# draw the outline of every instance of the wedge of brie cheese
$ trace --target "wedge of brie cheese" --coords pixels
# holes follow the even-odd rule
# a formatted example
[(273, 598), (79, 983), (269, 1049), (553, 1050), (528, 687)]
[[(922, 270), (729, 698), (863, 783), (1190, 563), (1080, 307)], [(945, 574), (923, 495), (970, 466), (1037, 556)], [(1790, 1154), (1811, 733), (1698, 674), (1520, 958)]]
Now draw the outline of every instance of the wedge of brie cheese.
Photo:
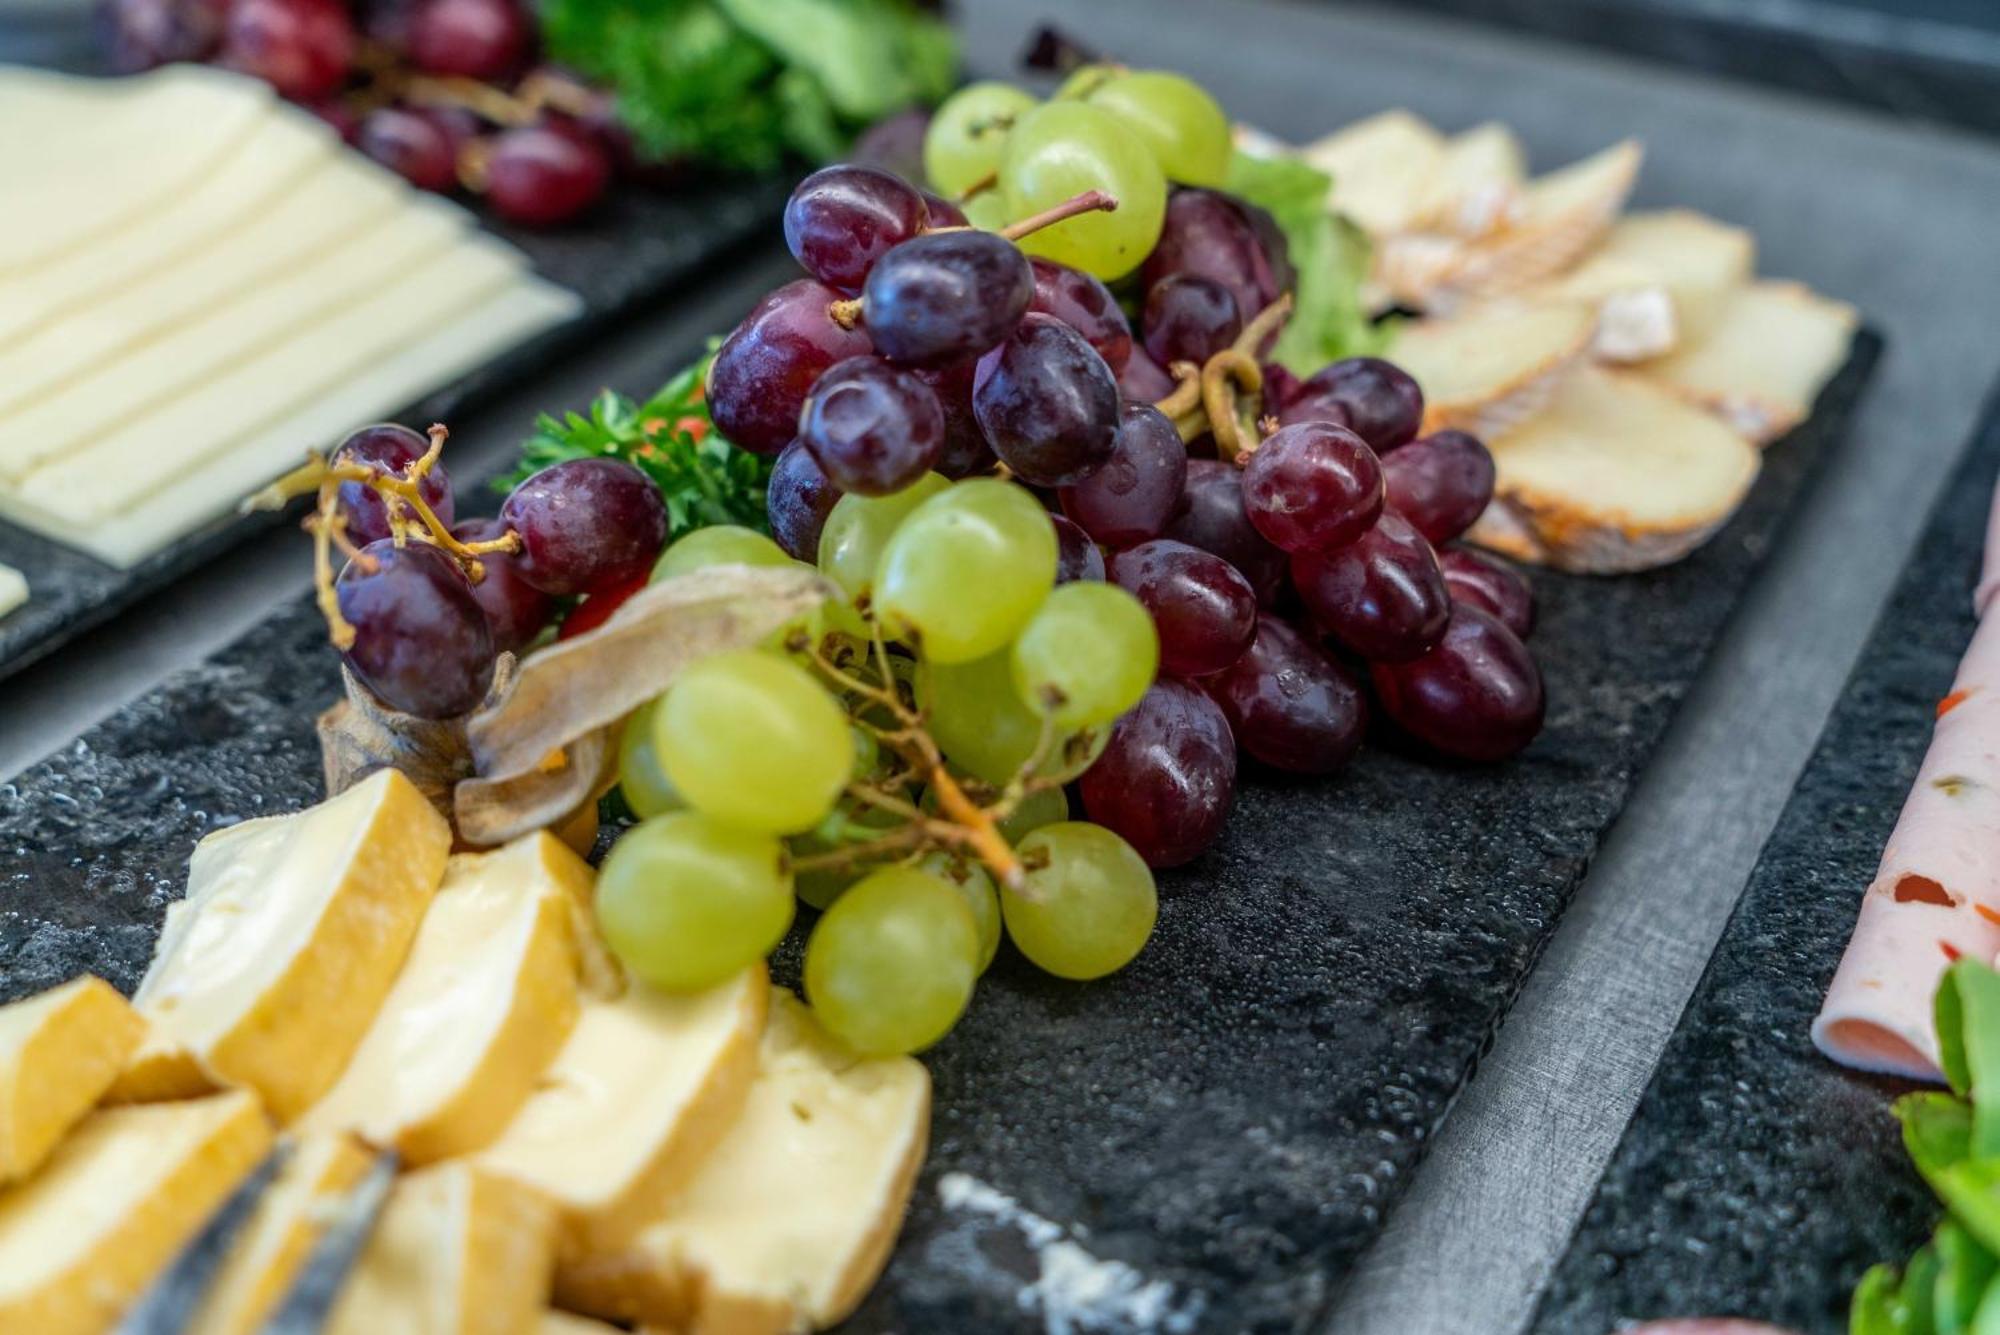
[(188, 898), (169, 910), (160, 945), (134, 1000), (150, 1032), (114, 1088), (113, 1096), (138, 1102), (178, 1098), (232, 1084), (253, 1087), (281, 1123), (295, 1119), (331, 1087), (376, 1016), (444, 872), (452, 837), (447, 823), (407, 778), (389, 768), (316, 807), (291, 815), (252, 820), (206, 837), (193, 853)]
[(358, 1050), (332, 1091), (299, 1122), (301, 1130), (351, 1131), (372, 1144), (397, 1150), (408, 1164), (419, 1165), (481, 1149), (505, 1128), (569, 1036), (579, 1010), (579, 954), (576, 937), (577, 903), (589, 895), (593, 875), (587, 863), (545, 831), (490, 852), (453, 855), (401, 973)]
[(47, 992), (0, 1008), (0, 1186), (23, 1179), (40, 1165), (64, 1133), (98, 1103), (143, 1037), (146, 1025), (121, 995), (101, 979), (86, 976)]
[(563, 1306), (612, 1318), (653, 1322), (671, 1329), (775, 1335), (836, 1324), (853, 1310), (881, 1270), (895, 1239), (927, 1143), (930, 1101), (928, 1074), (913, 1058), (861, 1060), (826, 1036), (803, 1003), (787, 991), (776, 990), (758, 1068), (742, 1113), (696, 1174), (628, 1247), (560, 1268), (557, 1294)]
[(253, 1094), (238, 1091), (195, 1101), (99, 1111), (85, 1120), (29, 1182), (0, 1193), (0, 1331), (37, 1335), (103, 1335), (269, 1150), (272, 1131)]

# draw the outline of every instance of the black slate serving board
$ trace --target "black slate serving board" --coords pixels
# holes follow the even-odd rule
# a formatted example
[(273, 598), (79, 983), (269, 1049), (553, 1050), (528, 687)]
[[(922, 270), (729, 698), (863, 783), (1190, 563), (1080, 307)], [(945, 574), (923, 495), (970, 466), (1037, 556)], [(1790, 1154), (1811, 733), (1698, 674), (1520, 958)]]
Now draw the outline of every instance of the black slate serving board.
[(1926, 1235), (1939, 1213), (1905, 1157), (1890, 1103), (1915, 1085), (1837, 1067), (1812, 1048), (1807, 1031), (1848, 940), (1862, 891), (1870, 880), (1930, 739), (1936, 702), (1947, 692), (1974, 626), (1971, 604), (2000, 449), (2000, 400), (1996, 400), (1933, 516), (1771, 838), (1545, 1296), (1534, 1328), (1542, 1335), (1600, 1335), (1623, 1319), (1690, 1313), (1751, 1315), (1809, 1332), (1844, 1332), (1848, 1297), (1861, 1272), (1877, 1260), (1903, 1261)]
[[(393, 416), (398, 420), (427, 421), (463, 414), (531, 372), (579, 348), (619, 318), (676, 287), (687, 284), (732, 251), (767, 234), (789, 191), (784, 179), (700, 179), (670, 194), (635, 186), (619, 187), (583, 223), (547, 233), (495, 225), (493, 229), (528, 254), (538, 272), (582, 297), (582, 315), (492, 360)], [(282, 515), (264, 513), (218, 518), (129, 569), (123, 570), (0, 520), (0, 562), (24, 571), (30, 583), (30, 602), (0, 619), (0, 680), (207, 562), (248, 536), (281, 521)], [(329, 443), (301, 441), (300, 450)]]
[[(889, 1272), (851, 1324), (858, 1331), (1291, 1331), (1315, 1326), (1359, 1252), (1370, 1242), (1549, 936), (1596, 848), (1807, 478), (1841, 432), (1881, 347), (1866, 333), (1809, 424), (1776, 447), (1744, 510), (1702, 551), (1675, 569), (1611, 581), (1540, 575), (1541, 623), (1534, 639), (1552, 701), (1546, 733), (1518, 761), (1489, 770), (1435, 765), (1377, 746), (1339, 778), (1306, 784), (1246, 773), (1224, 843), (1190, 867), (1163, 876), (1159, 932), (1137, 962), (1115, 979), (1088, 986), (1053, 981), (1005, 950), (958, 1030), (926, 1058), (938, 1090), (931, 1155)], [(335, 663), (314, 607), (302, 599), (207, 664), (175, 677), (0, 792), (0, 998), (17, 996), (93, 967), (124, 988), (135, 984), (196, 837), (244, 817), (294, 808), (319, 796), (311, 715), (337, 692)], [(796, 977), (797, 933), (778, 970)]]

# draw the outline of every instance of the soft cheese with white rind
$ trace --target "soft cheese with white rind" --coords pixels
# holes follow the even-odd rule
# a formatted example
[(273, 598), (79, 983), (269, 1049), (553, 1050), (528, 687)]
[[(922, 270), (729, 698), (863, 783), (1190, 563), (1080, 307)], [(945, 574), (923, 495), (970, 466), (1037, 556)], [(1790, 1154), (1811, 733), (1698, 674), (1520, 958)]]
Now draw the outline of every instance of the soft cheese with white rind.
[(1668, 290), (1676, 308), (1676, 319), (1685, 338), (1691, 342), (1704, 337), (1728, 297), (1753, 279), (1756, 250), (1754, 235), (1746, 229), (1728, 224), (1691, 210), (1672, 209), (1629, 213), (1613, 223), (1595, 255), (1645, 271)]
[(170, 908), (157, 952), (134, 1000), (150, 1031), (112, 1095), (135, 1101), (169, 1100), (236, 1084), (255, 1089), (281, 1123), (296, 1119), (332, 1085), (367, 1030), (398, 971), (444, 870), (452, 836), (447, 822), (401, 772), (386, 768), (328, 801), (298, 813), (244, 822), (202, 839), (192, 858), (188, 898)]
[(930, 1102), (929, 1074), (913, 1058), (861, 1059), (828, 1038), (799, 999), (781, 989), (774, 993), (758, 1071), (740, 1116), (694, 1177), (627, 1248), (560, 1269), (557, 1292), (562, 1305), (616, 1319), (639, 1319), (675, 1330), (770, 1335), (834, 1325), (853, 1311), (887, 1260), (927, 1146)]
[(29, 598), (29, 586), (21, 572), (9, 566), (0, 565), (0, 618), (26, 603)]
[(1811, 1031), (1815, 1043), (1825, 1054), (1846, 1065), (1915, 1079), (1940, 1080), (1932, 1004), (1943, 971), (1959, 955), (1992, 962), (2000, 948), (2000, 760), (2000, 617), (1981, 620), (1936, 720), (1932, 740), (1862, 903), (1856, 927)]
[(1549, 303), (1520, 307), (1503, 304), (1474, 308), (1449, 316), (1408, 322), (1400, 327), (1386, 355), (1416, 379), (1424, 394), (1424, 430), (1461, 429), (1483, 438), (1499, 435), (1528, 419), (1548, 403), (1560, 377), (1578, 363), (1590, 346), (1595, 324), (1593, 309), (1583, 303)]
[(762, 965), (699, 995), (669, 996), (635, 984), (616, 1000), (587, 1002), (564, 1047), (506, 1130), (476, 1160), (487, 1169), (537, 1188), (562, 1207), (565, 1255), (608, 1249), (628, 1239), (696, 1169), (736, 1119), (754, 1075), (771, 990)]
[(1766, 280), (1739, 288), (1723, 302), (1705, 336), (1644, 367), (1657, 382), (1718, 416), (1750, 440), (1767, 443), (1804, 420), (1819, 392), (1845, 360), (1859, 319), (1854, 307), (1819, 296), (1798, 283)]
[(146, 1025), (122, 996), (100, 978), (86, 977), (0, 1008), (0, 1186), (27, 1178), (42, 1162), (66, 1132), (98, 1103), (143, 1037)]
[(25, 1335), (104, 1335), (267, 1152), (273, 1135), (254, 1095), (239, 1091), (190, 1102), (101, 1110), (86, 1119), (30, 1181), (0, 1193), (0, 1331)]
[(1427, 222), (1434, 208), (1447, 153), (1446, 140), (1432, 127), (1408, 111), (1390, 110), (1354, 123), (1298, 150), (1302, 160), (1333, 177), (1330, 205), (1375, 237), (1399, 233)]
[(372, 1144), (397, 1150), (406, 1164), (419, 1165), (477, 1150), (496, 1138), (535, 1088), (570, 1033), (580, 1009), (576, 903), (589, 897), (593, 874), (587, 863), (545, 831), (490, 852), (453, 855), (396, 982), (337, 1084), (298, 1124), (303, 1131), (350, 1131)]

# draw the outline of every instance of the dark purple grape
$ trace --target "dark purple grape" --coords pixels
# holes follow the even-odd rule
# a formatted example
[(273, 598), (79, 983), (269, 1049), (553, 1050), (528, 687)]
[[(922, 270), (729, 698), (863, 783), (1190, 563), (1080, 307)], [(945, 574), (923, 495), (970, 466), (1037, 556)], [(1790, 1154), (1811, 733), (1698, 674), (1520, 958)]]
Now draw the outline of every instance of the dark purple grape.
[(894, 174), (871, 166), (841, 164), (819, 169), (800, 182), (789, 199), (782, 219), (786, 244), (800, 264), (819, 281), (850, 294), (861, 289), (872, 266), (887, 250), (922, 233), (929, 224), (927, 207), (919, 191)]
[(890, 360), (920, 366), (942, 366), (974, 358), (1008, 338), (1027, 311), (1034, 292), (1033, 272), (1026, 257), (1013, 243), (993, 233), (973, 229), (929, 233), (889, 249), (869, 272), (864, 288), (865, 320), (876, 349)]
[(449, 135), (439, 122), (418, 112), (393, 106), (378, 108), (362, 119), (355, 144), (369, 158), (391, 169), (418, 188), (440, 193), (450, 192), (457, 184), (456, 154)]
[(389, 707), (422, 718), (445, 718), (465, 713), (481, 703), (490, 684), (495, 662), (494, 641), (486, 614), (458, 566), (437, 547), (415, 541), (399, 548), (387, 540), (367, 544), (358, 558), (349, 562), (335, 585), (340, 614), (355, 628), (355, 642), (341, 655), (353, 674)]
[(1384, 711), (1401, 729), (1445, 755), (1477, 762), (1496, 762), (1524, 750), (1542, 728), (1545, 704), (1543, 682), (1532, 654), (1504, 624), (1481, 608), (1458, 604), (1440, 641), (1426, 653), (1404, 662), (1372, 664), (1371, 675)]
[(827, 517), (841, 495), (803, 444), (795, 440), (780, 452), (767, 482), (767, 513), (773, 537), (786, 552), (801, 561), (816, 562), (820, 534)]
[(850, 160), (860, 165), (882, 169), (912, 183), (922, 182), (925, 178), (923, 163), (923, 144), (931, 119), (929, 110), (919, 107), (912, 107), (881, 119), (862, 132), (850, 148)]
[(1152, 616), (1159, 636), (1161, 669), (1174, 675), (1196, 677), (1220, 671), (1236, 661), (1249, 647), (1257, 629), (1258, 605), (1254, 588), (1236, 568), (1221, 558), (1182, 542), (1159, 538), (1114, 554), (1108, 567), (1111, 580), (1133, 594)]
[(817, 380), (801, 413), (800, 438), (832, 483), (842, 491), (881, 497), (906, 488), (934, 466), (945, 436), (944, 413), (933, 390), (917, 376), (871, 355), (838, 362)]
[(1243, 471), (1243, 497), (1248, 518), (1269, 541), (1290, 553), (1328, 551), (1350, 544), (1374, 525), (1383, 508), (1385, 491), (1381, 463), (1359, 436), (1344, 428), (1325, 423), (1305, 423), (1281, 428), (1256, 447)]
[[(480, 557), (484, 577), (469, 588), (486, 615), (496, 651), (516, 652), (532, 641), (552, 619), (556, 606), (554, 598), (525, 581), (520, 572), (518, 555), (506, 553), (490, 553)], [(467, 543), (493, 540), (501, 537), (509, 530), (496, 518), (469, 519), (451, 527), (454, 536)]]
[(1304, 382), (1301, 402), (1327, 401), (1338, 405), (1345, 412), (1348, 427), (1382, 455), (1414, 439), (1422, 423), (1424, 403), (1421, 390), (1411, 376), (1388, 361), (1372, 357), (1356, 357), (1334, 362), (1316, 372)]
[(604, 456), (561, 461), (531, 476), (514, 489), (500, 508), (500, 519), (523, 537), (519, 563), (522, 577), (547, 592), (559, 595), (577, 594), (646, 575), (664, 543), (667, 531), (667, 510), (658, 488), (633, 465)]
[(1182, 188), (1168, 199), (1161, 237), (1142, 268), (1142, 285), (1148, 290), (1170, 275), (1185, 274), (1216, 280), (1229, 290), (1245, 322), (1253, 318), (1289, 287), (1289, 266), (1282, 254), (1282, 239), (1273, 227), (1268, 234), (1244, 203), (1212, 190)]
[(513, 0), (421, 0), (409, 12), (405, 41), (412, 62), (428, 73), (493, 82), (517, 71), (529, 55), (532, 33), (530, 19)]
[(1091, 476), (1061, 490), (1059, 499), (1065, 514), (1096, 540), (1114, 548), (1129, 546), (1159, 536), (1173, 517), (1181, 501), (1188, 470), (1187, 452), (1170, 420), (1149, 404), (1127, 402), (1121, 408), (1119, 425), (1110, 456)]
[(919, 192), (926, 203), (931, 229), (969, 226), (969, 220), (959, 205), (927, 189)]
[(814, 383), (835, 362), (872, 351), (868, 334), (859, 326), (845, 329), (827, 311), (841, 294), (813, 280), (800, 278), (768, 294), (721, 344), (708, 372), (706, 398), (715, 427), (731, 442), (755, 453), (774, 454), (795, 438), (802, 407)]
[(1292, 580), (1315, 623), (1348, 650), (1371, 662), (1408, 660), (1435, 645), (1450, 618), (1451, 604), (1438, 561), (1428, 542), (1403, 517), (1385, 509), (1374, 527), (1350, 544), (1332, 551), (1295, 554), (1291, 560)]
[(486, 160), (485, 191), (488, 203), (506, 219), (531, 226), (553, 226), (576, 217), (602, 197), (612, 177), (611, 159), (601, 143), (574, 125), (553, 122), (507, 129), (493, 139)]
[(1265, 362), (1261, 368), (1264, 382), (1262, 394), (1264, 410), (1267, 414), (1276, 415), (1303, 393), (1304, 382), (1280, 362)]
[(1387, 504), (1408, 519), (1435, 546), (1459, 537), (1480, 517), (1493, 497), (1496, 473), (1492, 455), (1478, 439), (1462, 431), (1443, 430), (1398, 448), (1381, 460)]
[(1056, 582), (1060, 584), (1082, 580), (1102, 581), (1106, 579), (1106, 565), (1103, 552), (1080, 527), (1061, 515), (1050, 515), (1058, 538), (1058, 562)]
[(1334, 772), (1349, 761), (1362, 743), (1367, 719), (1366, 695), (1360, 683), (1334, 658), (1278, 618), (1267, 614), (1260, 616), (1252, 645), (1232, 666), (1200, 683), (1221, 707), (1240, 749), (1263, 763), (1291, 773), (1322, 774)]
[(1212, 355), (1230, 346), (1241, 332), (1243, 321), (1229, 288), (1216, 280), (1188, 274), (1173, 274), (1153, 285), (1147, 294), (1142, 320), (1146, 352), (1158, 363), (1167, 367), (1180, 360), (1202, 364)]
[(1277, 413), (1281, 427), (1311, 422), (1321, 422), (1352, 430), (1351, 418), (1346, 408), (1329, 393), (1306, 382), (1295, 382)]
[(1115, 374), (1124, 368), (1133, 350), (1133, 339), (1128, 320), (1109, 289), (1097, 277), (1037, 256), (1031, 262), (1036, 290), (1029, 309), (1057, 318), (1080, 333), (1102, 357)]
[(1052, 316), (1031, 312), (1004, 342), (980, 359), (975, 373), (973, 403), (979, 427), (1001, 460), (1023, 481), (1038, 487), (1061, 487), (1081, 481), (1103, 465), (1112, 453), (1120, 420), (1120, 400), (1112, 371), (1079, 332)]
[(1190, 458), (1182, 503), (1162, 535), (1205, 550), (1226, 560), (1250, 581), (1261, 605), (1269, 607), (1282, 589), (1286, 574), (1286, 556), (1251, 525), (1244, 507), (1240, 471), (1230, 464), (1213, 459)]
[(1154, 868), (1184, 865), (1207, 849), (1221, 834), (1232, 802), (1236, 775), (1236, 748), (1222, 709), (1202, 691), (1171, 677), (1157, 680), (1137, 706), (1116, 723), (1105, 752), (1078, 781), (1088, 818), (1121, 835)]
[(354, 53), (355, 34), (346, 5), (339, 0), (234, 0), (225, 23), (220, 61), (228, 67), (262, 78), (288, 99), (309, 100), (331, 93), (346, 80)]
[(972, 402), (975, 364), (970, 362), (942, 368), (916, 369), (912, 372), (933, 390), (944, 416), (944, 441), (933, 469), (949, 479), (957, 480), (990, 472), (999, 462), (978, 424)]
[[(428, 439), (410, 428), (391, 423), (364, 427), (350, 434), (336, 449), (330, 461), (335, 464), (359, 464), (396, 477), (405, 476), (410, 465), (428, 451)], [(346, 521), (346, 536), (359, 546), (393, 536), (383, 498), (373, 489), (358, 482), (343, 481), (338, 488), (338, 505)], [(451, 525), (455, 513), (454, 495), (449, 476), (440, 462), (430, 469), (419, 486), (419, 493), (444, 525)]]
[(1493, 615), (1513, 633), (1524, 640), (1532, 633), (1535, 620), (1534, 596), (1526, 580), (1517, 572), (1499, 560), (1461, 548), (1450, 548), (1438, 553), (1449, 596), (1455, 604), (1470, 604)]
[(98, 35), (110, 71), (117, 74), (132, 74), (173, 62), (205, 60), (213, 54), (221, 41), (227, 9), (226, 0), (102, 0), (95, 13)]

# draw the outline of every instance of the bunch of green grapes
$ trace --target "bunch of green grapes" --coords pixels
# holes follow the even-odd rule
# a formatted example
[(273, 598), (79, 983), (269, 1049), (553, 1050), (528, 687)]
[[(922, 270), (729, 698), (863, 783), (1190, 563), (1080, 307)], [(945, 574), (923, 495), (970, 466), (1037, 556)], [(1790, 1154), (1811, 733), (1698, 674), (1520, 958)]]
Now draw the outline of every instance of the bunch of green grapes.
[(1231, 149), (1230, 121), (1213, 98), (1189, 79), (1167, 71), (1132, 71), (1101, 65), (1082, 68), (1046, 103), (1005, 82), (975, 82), (948, 99), (933, 117), (924, 142), (924, 168), (935, 189), (963, 200), (969, 221), (988, 228), (1042, 211), (1087, 189), (1105, 190), (1120, 202), (1116, 211), (1073, 217), (1022, 240), (1024, 249), (1112, 281), (1136, 269), (1155, 246), (1164, 222), (1167, 182), (1218, 188), (1227, 174)]
[[(607, 941), (637, 976), (664, 990), (710, 987), (766, 955), (791, 927), (797, 898), (822, 911), (806, 946), (806, 995), (827, 1028), (862, 1054), (917, 1052), (944, 1037), (965, 1010), (1004, 933), (1032, 963), (1064, 978), (1096, 979), (1129, 963), (1151, 935), (1158, 907), (1153, 875), (1137, 851), (1109, 829), (1072, 820), (1062, 786), (1095, 760), (1114, 721), (1143, 697), (1158, 667), (1158, 641), (1149, 613), (1123, 588), (1097, 581), (1057, 584), (1058, 540), (1048, 513), (1025, 487), (992, 477), (951, 483), (934, 474), (883, 497), (842, 496), (824, 524), (817, 565), (845, 595), (761, 646), (700, 660), (624, 725), (619, 787), (639, 823), (614, 846), (600, 873), (596, 910)], [(793, 564), (773, 540), (746, 529), (719, 526), (689, 533), (660, 556), (656, 580), (717, 564)]]

